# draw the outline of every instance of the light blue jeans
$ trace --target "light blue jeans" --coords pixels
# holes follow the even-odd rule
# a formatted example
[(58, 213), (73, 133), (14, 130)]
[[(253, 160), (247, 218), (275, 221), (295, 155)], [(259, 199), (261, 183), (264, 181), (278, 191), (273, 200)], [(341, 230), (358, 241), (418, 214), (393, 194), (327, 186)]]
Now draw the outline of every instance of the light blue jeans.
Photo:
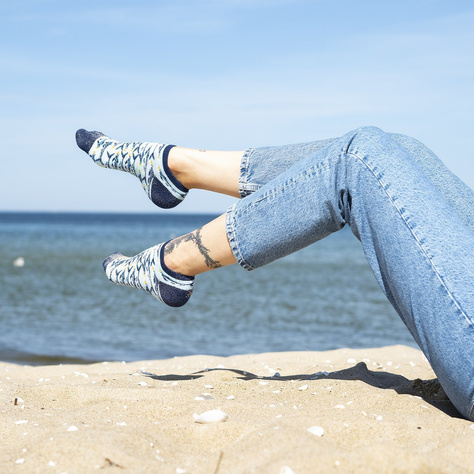
[(307, 246), (348, 225), (361, 242), (368, 261), (383, 291), (408, 328), (429, 361), (446, 393), (463, 416), (474, 419), (474, 193), (444, 166), (440, 160), (420, 142), (402, 135), (388, 134), (375, 127), (363, 127), (338, 138), (305, 144), (249, 149), (244, 152), (241, 169), (240, 191), (243, 198), (229, 209), (226, 216), (229, 241), (238, 263), (247, 270), (252, 270)]

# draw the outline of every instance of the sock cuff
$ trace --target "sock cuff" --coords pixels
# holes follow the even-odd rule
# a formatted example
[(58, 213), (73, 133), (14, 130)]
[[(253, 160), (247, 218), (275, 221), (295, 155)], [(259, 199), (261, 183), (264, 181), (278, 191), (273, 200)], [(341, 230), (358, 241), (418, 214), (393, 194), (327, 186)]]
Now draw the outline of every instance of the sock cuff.
[(162, 162), (164, 171), (169, 179), (177, 189), (183, 192), (187, 192), (190, 190), (180, 183), (173, 174), (168, 165), (168, 159), (169, 151), (177, 145), (166, 145), (162, 152)]
[(193, 281), (195, 278), (194, 276), (190, 276), (179, 273), (172, 270), (165, 264), (164, 259), (164, 250), (166, 246), (170, 241), (166, 241), (162, 246), (160, 252), (160, 256), (159, 254), (161, 268), (171, 277), (185, 282), (189, 281)]

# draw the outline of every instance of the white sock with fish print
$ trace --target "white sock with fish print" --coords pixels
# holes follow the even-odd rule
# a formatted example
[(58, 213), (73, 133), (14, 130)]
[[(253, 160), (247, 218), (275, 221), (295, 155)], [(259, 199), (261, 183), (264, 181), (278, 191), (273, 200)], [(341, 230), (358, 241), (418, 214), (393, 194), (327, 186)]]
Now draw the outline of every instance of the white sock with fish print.
[(187, 194), (188, 189), (175, 178), (168, 165), (168, 153), (174, 145), (166, 145), (157, 143), (139, 142), (119, 142), (108, 137), (100, 132), (81, 129), (76, 132), (76, 141), (78, 146), (92, 157), (93, 161), (100, 166), (129, 172), (139, 178), (145, 191), (152, 202), (159, 207), (167, 209), (177, 206)]
[(119, 253), (115, 253), (109, 256), (103, 263), (104, 270), (109, 280), (117, 284), (142, 289), (169, 306), (176, 307), (183, 306), (189, 299), (193, 289), (194, 277), (183, 275), (172, 270), (167, 267), (164, 262), (164, 249), (167, 243), (163, 243), (150, 248), (133, 257), (125, 257)]

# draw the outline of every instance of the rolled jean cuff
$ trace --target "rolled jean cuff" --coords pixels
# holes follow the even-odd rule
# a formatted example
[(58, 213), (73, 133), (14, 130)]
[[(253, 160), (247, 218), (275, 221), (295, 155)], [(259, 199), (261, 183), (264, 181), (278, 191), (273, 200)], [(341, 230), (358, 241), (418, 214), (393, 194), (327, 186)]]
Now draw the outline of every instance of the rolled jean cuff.
[(242, 158), (240, 168), (239, 185), (239, 192), (242, 199), (252, 193), (261, 187), (260, 185), (253, 184), (249, 182), (249, 166), (250, 160), (256, 148), (247, 148), (244, 152)]
[(226, 230), (230, 246), (234, 256), (241, 267), (248, 271), (254, 270), (254, 267), (250, 266), (245, 260), (240, 249), (236, 233), (235, 218), (235, 210), (237, 203), (236, 203), (227, 210), (226, 215)]

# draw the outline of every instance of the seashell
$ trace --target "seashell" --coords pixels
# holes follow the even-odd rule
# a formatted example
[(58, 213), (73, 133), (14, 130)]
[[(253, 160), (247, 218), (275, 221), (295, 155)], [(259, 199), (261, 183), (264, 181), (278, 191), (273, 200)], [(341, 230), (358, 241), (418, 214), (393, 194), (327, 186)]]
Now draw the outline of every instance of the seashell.
[(23, 267), (25, 265), (25, 261), (23, 257), (17, 257), (12, 263), (14, 267)]
[[(77, 371), (72, 372), (75, 374), (73, 375), (80, 376), (81, 376), (85, 378), (89, 378), (88, 374), (79, 372)], [(40, 381), (42, 381), (41, 379)]]
[(207, 384), (203, 386), (205, 387), (204, 388), (208, 389), (212, 389), (214, 388), (213, 385)]
[(79, 431), (78, 430), (78, 428), (76, 426), (72, 425), (66, 430), (69, 432)]
[(143, 381), (142, 381), (138, 383), (140, 386), (148, 386), (148, 383)]
[(280, 474), (295, 474), (295, 472), (288, 466), (283, 466), (280, 471)]
[(203, 424), (208, 423), (225, 422), (229, 417), (227, 414), (218, 409), (207, 411), (199, 415), (195, 414), (193, 415), (195, 422)]
[(195, 397), (195, 400), (199, 401), (208, 400), (212, 400), (214, 398), (211, 394), (207, 393), (203, 393)]
[(298, 389), (299, 391), (303, 391), (308, 389), (308, 385), (303, 385), (304, 386), (300, 386)]
[(350, 358), (345, 362), (350, 363), (356, 363), (356, 359), (352, 358)]
[(235, 398), (235, 396), (231, 395), (225, 398), (228, 400), (234, 400)]
[(19, 420), (14, 423), (18, 425), (21, 424), (27, 424), (28, 422), (28, 420)]
[(319, 437), (322, 437), (324, 434), (324, 430), (322, 427), (318, 426), (313, 426), (309, 428), (308, 427), (307, 431)]

